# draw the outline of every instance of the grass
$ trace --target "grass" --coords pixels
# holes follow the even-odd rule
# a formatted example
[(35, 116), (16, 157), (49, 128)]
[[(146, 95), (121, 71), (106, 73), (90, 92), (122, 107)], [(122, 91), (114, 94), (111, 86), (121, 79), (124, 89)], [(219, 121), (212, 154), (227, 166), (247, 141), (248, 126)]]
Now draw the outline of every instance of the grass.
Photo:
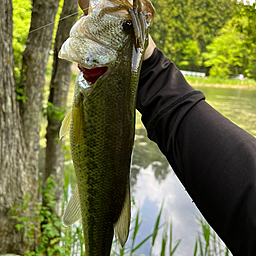
[[(118, 245), (117, 238), (113, 243), (112, 251), (111, 256), (127, 256), (138, 255), (136, 252), (143, 247), (146, 241), (150, 240), (150, 250), (148, 255), (152, 256), (152, 252), (155, 245), (156, 239), (159, 235), (160, 229), (164, 229), (162, 233), (161, 242), (161, 251), (157, 253), (157, 255), (164, 256), (173, 256), (177, 255), (177, 249), (182, 243), (182, 239), (179, 239), (173, 242), (173, 226), (171, 222), (166, 222), (160, 225), (160, 221), (163, 207), (163, 203), (159, 212), (155, 222), (154, 228), (151, 234), (150, 234), (140, 242), (136, 244), (136, 238), (138, 234), (140, 227), (142, 223), (139, 216), (139, 210), (137, 211), (136, 218), (133, 220), (132, 225), (130, 232), (132, 232), (132, 240), (130, 248), (127, 244), (122, 248)], [(198, 237), (196, 237), (192, 256), (227, 256), (231, 255), (227, 247), (225, 247), (222, 241), (212, 229), (208, 223), (202, 218), (198, 218), (197, 220), (199, 224)], [(119, 248), (119, 250), (115, 248)]]
[(214, 86), (225, 86), (230, 87), (228, 86), (237, 87), (252, 87), (256, 88), (256, 82), (254, 79), (250, 79), (248, 78), (244, 80), (230, 79), (215, 78), (207, 77), (201, 78), (203, 77), (199, 77), (185, 76), (186, 80), (193, 86), (201, 86), (205, 85)]
[(197, 218), (198, 221), (200, 225), (201, 231), (199, 231), (198, 236), (195, 243), (194, 252), (194, 256), (216, 256), (218, 255), (223, 256), (227, 256), (231, 255), (228, 249), (228, 248), (223, 246), (223, 242), (221, 240), (217, 235), (211, 228), (207, 222), (204, 219), (200, 218), (202, 219)]

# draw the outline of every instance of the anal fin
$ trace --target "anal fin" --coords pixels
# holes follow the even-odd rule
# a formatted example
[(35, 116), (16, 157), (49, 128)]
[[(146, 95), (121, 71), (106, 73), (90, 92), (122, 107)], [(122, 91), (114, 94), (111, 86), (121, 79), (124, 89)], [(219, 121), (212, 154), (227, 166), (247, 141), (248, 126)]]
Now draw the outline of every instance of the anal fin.
[(80, 206), (79, 197), (78, 188), (77, 185), (66, 207), (64, 214), (62, 218), (62, 222), (65, 227), (67, 227), (73, 224), (82, 218)]

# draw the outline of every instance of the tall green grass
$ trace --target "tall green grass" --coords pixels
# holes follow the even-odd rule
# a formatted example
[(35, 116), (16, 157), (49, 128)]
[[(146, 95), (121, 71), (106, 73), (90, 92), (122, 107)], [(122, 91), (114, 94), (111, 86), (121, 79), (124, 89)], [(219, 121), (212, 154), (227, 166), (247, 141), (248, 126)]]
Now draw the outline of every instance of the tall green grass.
[(214, 255), (226, 256), (231, 255), (227, 247), (223, 246), (223, 242), (221, 240), (217, 235), (211, 228), (209, 224), (203, 219), (201, 219), (197, 218), (198, 221), (200, 225), (200, 230), (196, 239), (194, 250), (194, 256), (216, 256)]
[[(159, 212), (155, 222), (154, 228), (151, 234), (146, 237), (136, 244), (136, 239), (140, 229), (142, 222), (139, 216), (139, 209), (137, 212), (136, 217), (133, 221), (131, 230), (132, 236), (132, 241), (130, 246), (126, 244), (122, 249), (118, 244), (117, 238), (114, 240), (112, 250), (111, 256), (127, 256), (138, 255), (137, 252), (142, 249), (144, 244), (150, 239), (150, 252), (145, 256), (153, 256), (152, 252), (155, 245), (156, 239), (159, 235), (159, 231), (163, 228), (161, 240), (161, 251), (158, 252), (157, 255), (164, 256), (170, 256), (177, 255), (177, 248), (182, 244), (182, 239), (179, 239), (173, 242), (173, 227), (172, 222), (166, 222), (160, 225), (160, 221), (162, 213), (163, 203)], [(193, 256), (226, 256), (231, 255), (228, 249), (217, 235), (211, 228), (209, 224), (203, 219), (196, 218), (199, 224), (200, 230), (198, 231), (198, 235), (195, 240), (195, 244), (193, 250)], [(169, 243), (169, 250), (166, 248)]]

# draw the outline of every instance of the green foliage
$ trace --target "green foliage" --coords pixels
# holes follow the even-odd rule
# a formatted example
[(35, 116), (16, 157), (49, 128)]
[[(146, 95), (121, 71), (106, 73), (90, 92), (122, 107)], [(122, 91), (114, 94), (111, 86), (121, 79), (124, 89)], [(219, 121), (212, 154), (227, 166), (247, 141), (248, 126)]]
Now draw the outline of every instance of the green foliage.
[(162, 1), (152, 0), (156, 10), (155, 18), (152, 24), (151, 33), (158, 47), (181, 68), (185, 68), (189, 70), (201, 71), (205, 68), (199, 66), (202, 65), (202, 57), (201, 53), (205, 51), (208, 44), (210, 44), (216, 35), (218, 30), (225, 24), (234, 10), (233, 1), (229, 0), (201, 0), (197, 1), (187, 0), (170, 0)]
[(28, 100), (28, 96), (27, 98), (26, 95), (22, 87), (21, 87), (19, 82), (18, 81), (16, 88), (16, 92), (17, 94), (16, 99), (22, 101), (24, 103)]
[[(60, 219), (55, 216), (50, 210), (55, 203), (53, 194), (50, 192), (55, 188), (56, 184), (55, 178), (47, 178), (47, 185), (45, 189), (43, 189), (43, 196), (47, 198), (47, 205), (44, 206), (42, 203), (36, 203), (34, 206), (35, 216), (32, 223), (30, 218), (24, 217), (23, 213), (28, 209), (30, 198), (26, 196), (22, 205), (18, 206), (16, 205), (11, 209), (12, 211), (13, 218), (19, 221), (15, 228), (20, 232), (25, 232), (25, 242), (29, 245), (35, 244), (35, 251), (26, 251), (24, 256), (43, 256), (45, 255), (52, 256), (61, 254), (65, 256), (71, 256), (70, 252), (78, 249), (78, 245), (80, 251), (83, 246), (82, 229), (81, 225), (72, 229), (64, 228)], [(38, 222), (41, 225), (37, 226)]]
[[(194, 1), (190, 0), (186, 1), (170, 0), (162, 1), (152, 0), (156, 10), (155, 17), (150, 32), (157, 45), (169, 58), (173, 60), (180, 69), (208, 72), (208, 68), (210, 68), (210, 76), (225, 78), (242, 73), (246, 76), (256, 78), (256, 13), (255, 4), (251, 6), (250, 5), (236, 4), (231, 0), (220, 0)], [(231, 19), (235, 11), (237, 15)]]
[(55, 106), (50, 102), (48, 102), (46, 108), (45, 106), (42, 110), (43, 114), (43, 116), (47, 116), (56, 120), (63, 120), (65, 116), (65, 112), (66, 112), (64, 108)]
[(237, 4), (237, 10), (235, 14), (236, 20), (245, 20), (245, 22), (236, 22), (235, 24), (238, 31), (244, 35), (243, 42), (244, 46), (248, 51), (247, 60), (248, 62), (246, 66), (245, 72), (247, 76), (252, 77), (256, 80), (256, 21), (255, 23), (256, 17), (256, 2), (251, 5), (247, 4), (247, 5), (240, 3), (241, 4)]
[(30, 196), (25, 196), (24, 199), (24, 203), (21, 205), (17, 205), (15, 202), (15, 205), (11, 208), (11, 212), (12, 218), (16, 220), (18, 222), (15, 226), (18, 231), (24, 233), (24, 239), (25, 243), (29, 246), (35, 243), (35, 235), (40, 232), (36, 224), (38, 221), (38, 211), (37, 207), (34, 207), (33, 212), (34, 210), (34, 215), (32, 219), (31, 219), (25, 214), (27, 209), (28, 209), (30, 200)]
[(12, 1), (13, 5), (13, 40), (14, 58), (15, 72), (16, 80), (19, 80), (20, 71), (22, 59), (22, 54), (25, 49), (25, 44), (28, 34), (30, 25), (31, 13), (32, 4), (31, 0), (14, 0)]
[(241, 3), (236, 5), (236, 15), (220, 30), (218, 35), (206, 48), (208, 51), (202, 54), (205, 59), (204, 65), (211, 68), (210, 71), (210, 76), (213, 77), (227, 78), (241, 73), (247, 76), (256, 78), (256, 66), (255, 68), (256, 60), (256, 27), (255, 23), (256, 17), (256, 12), (255, 5), (245, 5)]
[(58, 25), (60, 17), (64, 3), (64, 0), (60, 0), (59, 3), (58, 11), (55, 17), (55, 20), (53, 34), (52, 47), (52, 51), (54, 48), (55, 38), (57, 33)]
[(198, 43), (196, 40), (187, 40), (185, 43), (184, 48), (182, 51), (183, 56), (183, 60), (177, 64), (182, 67), (187, 67), (195, 70), (196, 68), (197, 67), (202, 65), (202, 57)]
[(237, 75), (241, 73), (243, 74), (246, 63), (244, 56), (247, 56), (248, 50), (244, 47), (243, 38), (243, 34), (239, 33), (233, 25), (233, 20), (229, 21), (220, 31), (219, 36), (215, 38), (211, 44), (207, 46), (207, 52), (203, 53), (205, 59), (204, 63), (206, 67), (211, 67), (210, 72), (210, 76), (213, 77), (227, 78), (231, 75)]
[(238, 19), (242, 19), (245, 18), (247, 19), (247, 23), (245, 24), (239, 24), (238, 29), (241, 32), (246, 36), (245, 41), (249, 44), (253, 43), (255, 46), (256, 42), (256, 22), (255, 24), (256, 16), (256, 3), (251, 4), (253, 5), (247, 4), (243, 5), (245, 4), (239, 3), (241, 4), (237, 4), (237, 9), (235, 15)]

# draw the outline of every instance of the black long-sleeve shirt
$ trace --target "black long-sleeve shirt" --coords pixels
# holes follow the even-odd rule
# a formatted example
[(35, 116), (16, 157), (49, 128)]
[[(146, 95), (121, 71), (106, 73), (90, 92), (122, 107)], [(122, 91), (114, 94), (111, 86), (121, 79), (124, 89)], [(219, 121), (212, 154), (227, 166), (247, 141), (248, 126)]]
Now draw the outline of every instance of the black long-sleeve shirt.
[(150, 58), (144, 61), (141, 70), (137, 98), (137, 109), (142, 113), (142, 120), (147, 130), (149, 138), (156, 142), (162, 152), (168, 160), (176, 174), (205, 218), (225, 243), (234, 256), (256, 256), (256, 139), (251, 135), (234, 124), (206, 103), (204, 95), (190, 86), (175, 65), (157, 47)]

